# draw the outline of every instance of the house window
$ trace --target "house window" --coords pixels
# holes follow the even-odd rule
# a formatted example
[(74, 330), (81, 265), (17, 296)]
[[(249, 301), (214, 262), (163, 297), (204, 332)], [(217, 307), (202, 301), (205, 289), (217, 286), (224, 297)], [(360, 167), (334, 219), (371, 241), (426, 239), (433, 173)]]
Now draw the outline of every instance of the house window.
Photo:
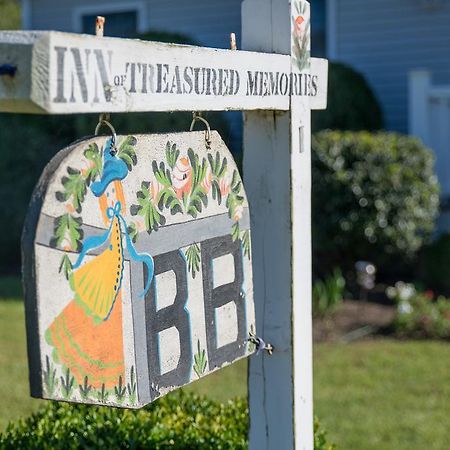
[(325, 57), (326, 55), (326, 0), (313, 0), (311, 3), (311, 24), (312, 34), (311, 36), (312, 40), (311, 44), (312, 48), (312, 55), (318, 57)]
[(138, 22), (137, 11), (126, 11), (103, 14), (100, 12), (97, 14), (82, 14), (82, 32), (88, 34), (94, 34), (96, 18), (99, 14), (105, 17), (106, 35), (112, 37), (135, 37), (138, 30)]

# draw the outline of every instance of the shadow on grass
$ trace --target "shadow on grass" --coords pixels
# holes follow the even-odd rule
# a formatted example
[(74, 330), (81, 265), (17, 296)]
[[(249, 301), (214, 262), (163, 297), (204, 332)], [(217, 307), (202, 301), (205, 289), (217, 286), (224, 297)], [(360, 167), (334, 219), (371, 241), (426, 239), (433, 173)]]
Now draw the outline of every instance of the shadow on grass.
[(8, 300), (9, 301), (13, 300), (16, 301), (23, 301), (23, 292), (21, 280), (20, 276), (10, 275), (12, 276), (0, 276), (0, 301)]

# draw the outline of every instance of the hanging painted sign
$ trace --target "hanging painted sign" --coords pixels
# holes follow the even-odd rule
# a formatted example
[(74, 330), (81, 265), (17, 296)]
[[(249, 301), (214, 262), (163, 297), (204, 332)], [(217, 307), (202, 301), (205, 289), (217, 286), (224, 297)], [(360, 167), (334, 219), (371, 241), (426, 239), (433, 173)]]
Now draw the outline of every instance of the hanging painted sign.
[(122, 136), (117, 138), (97, 137), (82, 140), (58, 153), (48, 165), (33, 195), (24, 231), (23, 244), (30, 382), (33, 397), (128, 407), (140, 407), (176, 388), (191, 382), (253, 352), (255, 347), (247, 340), (254, 327), (254, 318), (249, 209), (243, 185), (232, 156), (217, 132), (212, 132), (208, 143), (203, 132)]

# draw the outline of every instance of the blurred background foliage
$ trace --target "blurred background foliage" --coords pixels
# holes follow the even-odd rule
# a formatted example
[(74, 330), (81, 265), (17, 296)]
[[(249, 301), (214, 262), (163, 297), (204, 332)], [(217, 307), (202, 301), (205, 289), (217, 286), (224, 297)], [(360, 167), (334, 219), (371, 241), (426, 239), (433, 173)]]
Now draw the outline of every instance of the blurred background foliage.
[(20, 29), (21, 25), (21, 14), (20, 5), (18, 0), (0, 0), (0, 29), (8, 30), (11, 29)]
[(366, 80), (359, 72), (348, 66), (340, 63), (330, 62), (329, 67), (328, 94), (328, 100), (327, 109), (318, 111), (313, 111), (312, 116), (312, 126), (313, 132), (326, 129), (359, 131), (364, 130), (371, 131), (383, 129), (384, 121), (382, 110), (378, 101)]
[(415, 138), (387, 132), (376, 132), (324, 131), (313, 135), (312, 176), (313, 181), (312, 194), (313, 249), (317, 273), (330, 272), (333, 267), (339, 266), (345, 270), (353, 270), (354, 263), (359, 260), (371, 261), (378, 267), (380, 275), (395, 275), (413, 260), (420, 248), (431, 238), (439, 206), (439, 187), (433, 168), (434, 160), (432, 152)]

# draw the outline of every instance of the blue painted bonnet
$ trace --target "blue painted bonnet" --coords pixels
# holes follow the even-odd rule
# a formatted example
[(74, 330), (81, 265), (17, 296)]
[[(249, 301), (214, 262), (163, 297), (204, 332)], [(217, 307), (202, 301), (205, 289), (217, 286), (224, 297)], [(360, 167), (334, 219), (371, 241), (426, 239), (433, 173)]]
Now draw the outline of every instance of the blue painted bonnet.
[(128, 175), (128, 167), (124, 161), (111, 152), (112, 142), (112, 138), (107, 140), (103, 152), (103, 167), (101, 179), (92, 183), (91, 190), (96, 197), (100, 197), (105, 191), (110, 183), (116, 180), (122, 180)]

